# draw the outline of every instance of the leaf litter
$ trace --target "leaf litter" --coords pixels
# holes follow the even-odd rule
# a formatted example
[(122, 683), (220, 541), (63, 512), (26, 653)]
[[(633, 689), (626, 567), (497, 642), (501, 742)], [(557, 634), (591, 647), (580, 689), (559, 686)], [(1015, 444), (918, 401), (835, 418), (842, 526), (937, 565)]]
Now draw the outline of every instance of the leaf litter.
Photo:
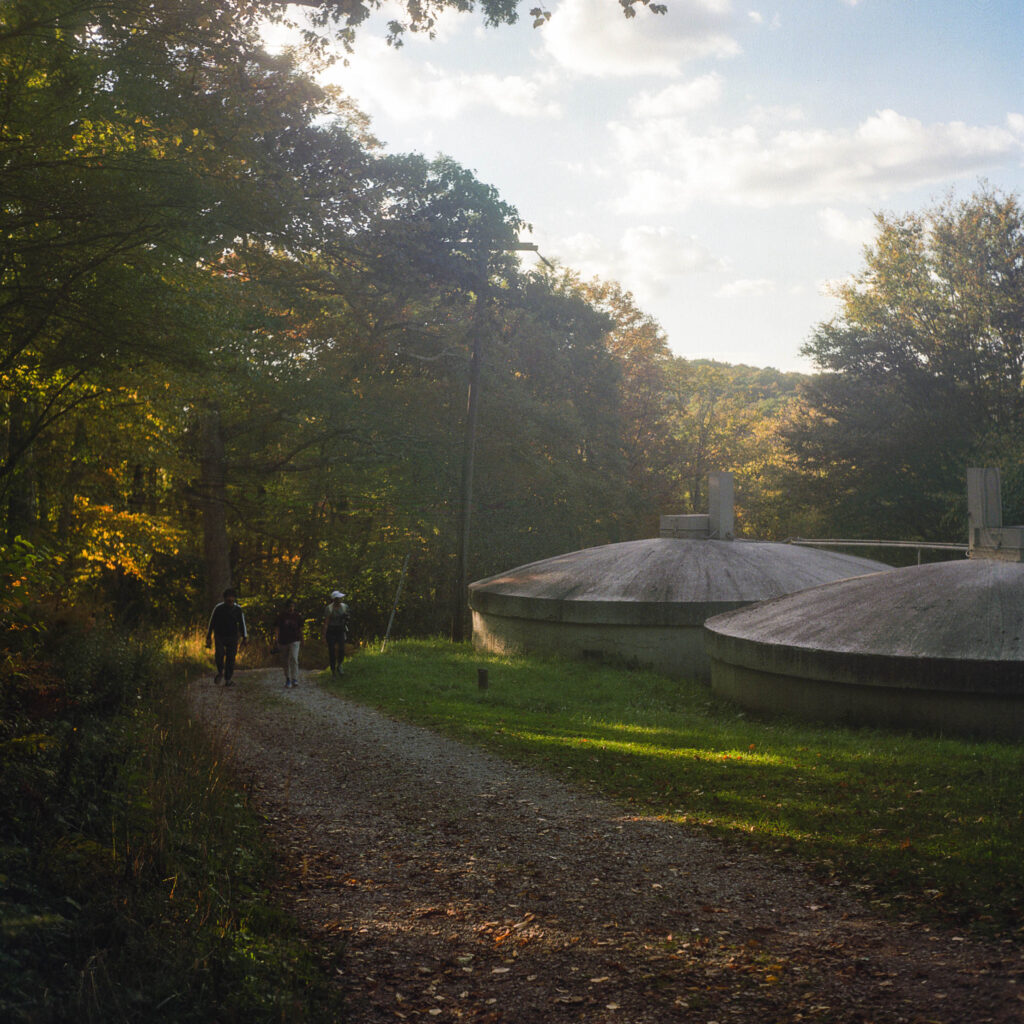
[(644, 818), (584, 791), (326, 693), (307, 674), (301, 687), (283, 695), (275, 669), (241, 673), (231, 691), (196, 682), (189, 694), (198, 717), (225, 737), (239, 778), (246, 781), (281, 861), (277, 898), (307, 934), (346, 993), (352, 1021), (368, 1024), (412, 1020), (515, 1024), (572, 1021), (600, 1024), (827, 1022), (831, 1024), (1005, 1024), (1024, 1020), (1024, 957), (1018, 948), (953, 934), (907, 917), (881, 918), (853, 892), (815, 879), (795, 860), (754, 853), (685, 824)]

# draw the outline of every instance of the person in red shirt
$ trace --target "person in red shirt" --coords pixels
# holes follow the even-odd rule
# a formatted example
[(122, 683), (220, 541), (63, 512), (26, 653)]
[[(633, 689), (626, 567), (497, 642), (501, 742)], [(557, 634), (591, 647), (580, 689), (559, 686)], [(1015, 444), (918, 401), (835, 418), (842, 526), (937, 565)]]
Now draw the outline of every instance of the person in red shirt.
[(302, 618), (296, 609), (295, 601), (290, 599), (279, 613), (275, 621), (278, 649), (282, 653), (285, 676), (285, 688), (294, 688), (297, 684), (299, 665), (299, 653), (304, 623)]

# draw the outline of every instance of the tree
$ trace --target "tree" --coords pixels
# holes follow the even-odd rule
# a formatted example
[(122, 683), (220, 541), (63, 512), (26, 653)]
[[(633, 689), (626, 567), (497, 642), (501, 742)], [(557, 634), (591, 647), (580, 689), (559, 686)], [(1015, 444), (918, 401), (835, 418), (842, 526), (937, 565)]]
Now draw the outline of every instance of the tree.
[[(378, 590), (411, 544), (431, 553), (424, 577), (435, 590), (451, 572), (453, 516), (468, 356), (485, 318), (494, 337), (485, 382), (493, 397), (484, 418), (481, 471), (495, 498), (478, 548), (487, 557), (605, 535), (606, 524), (623, 521), (621, 500), (607, 501), (607, 479), (622, 468), (619, 382), (631, 361), (604, 348), (607, 319), (591, 302), (521, 277), (510, 251), (522, 222), (495, 191), (452, 162), (378, 155), (359, 114), (330, 97), (284, 58), (261, 52), (257, 17), (284, 9), (270, 0), (134, 0), (114, 6), (79, 0), (1, 0), (0, 7), (0, 418), (0, 519), (7, 537), (36, 535), (58, 549), (67, 579), (102, 592), (123, 609), (160, 578), (171, 588), (221, 588), (239, 573), (268, 595), (358, 570)], [(527, 409), (537, 415), (521, 474), (509, 479), (510, 440), (504, 424)], [(526, 507), (561, 509), (555, 528), (540, 531)], [(567, 387), (560, 392), (543, 373), (525, 372), (537, 358)], [(412, 16), (429, 20), (432, 5), (412, 5)], [(323, 3), (324, 15), (363, 7)], [(514, 5), (484, 4), (497, 17)], [(188, 538), (204, 538), (205, 556)]]
[(4, 171), (0, 243), (0, 399), (7, 429), (0, 464), (0, 495), (5, 495), (7, 536), (56, 526), (39, 502), (38, 468), (49, 449), (60, 449), (58, 429), (64, 421), (125, 407), (115, 397), (126, 390), (159, 405), (161, 380), (189, 381), (192, 391), (176, 400), (202, 409), (204, 452), (198, 486), (208, 528), (208, 583), (217, 590), (228, 584), (221, 425), (217, 402), (197, 399), (195, 381), (237, 374), (256, 350), (242, 339), (266, 338), (266, 317), (255, 304), (249, 271), (259, 253), (308, 244), (308, 233), (325, 215), (320, 196), (300, 171), (319, 137), (312, 122), (329, 109), (327, 95), (284, 57), (271, 57), (260, 49), (252, 5), (191, 0), (110, 5), (61, 0), (28, 3), (12, 0), (0, 7), (0, 79), (5, 102), (0, 148)]
[(615, 493), (609, 493), (608, 480), (621, 477), (624, 466), (619, 448), (619, 373), (605, 346), (610, 320), (578, 294), (543, 275), (530, 275), (515, 288), (499, 292), (485, 391), (488, 400), (483, 418), (480, 495), (489, 526), (475, 552), (479, 576), (505, 567), (607, 538), (607, 514), (620, 504)]
[(294, 131), (324, 109), (321, 89), (293, 74), (286, 61), (261, 54), (253, 30), (238, 21), (211, 19), (210, 6), (198, 0), (159, 4), (88, 5), (71, 0), (7, 0), (0, 25), (0, 92), (4, 97), (0, 158), (3, 167), (0, 245), (0, 387), (17, 405), (14, 439), (0, 468), (0, 487), (29, 451), (33, 440), (79, 406), (84, 396), (144, 362), (184, 364), (205, 359), (202, 332), (194, 329), (195, 306), (190, 299), (222, 251), (241, 237), (279, 235), (303, 198), (279, 164)]
[(668, 429), (673, 409), (672, 392), (672, 358), (666, 336), (660, 324), (638, 307), (632, 294), (616, 283), (594, 279), (583, 284), (571, 272), (560, 287), (564, 290), (574, 290), (588, 303), (608, 317), (610, 324), (603, 343), (617, 375), (617, 443), (625, 477), (623, 492), (626, 501), (618, 513), (618, 523), (612, 539), (623, 539), (650, 534), (656, 527), (658, 514), (672, 510), (670, 478), (678, 457)]
[[(271, 12), (279, 18), (285, 17), (283, 9), (292, 4), (309, 10), (314, 28), (333, 27), (336, 37), (349, 48), (354, 40), (354, 28), (364, 23), (371, 13), (383, 7), (383, 0), (282, 0), (257, 0), (251, 6)], [(470, 13), (478, 7), (472, 0), (403, 0), (397, 7), (401, 13), (389, 22), (389, 42), (399, 46), (405, 31), (432, 33), (438, 16), (447, 9)], [(479, 0), (479, 7), (483, 14), (485, 24), (491, 27), (515, 23), (519, 16), (519, 0)], [(649, 0), (617, 0), (625, 18), (635, 18), (637, 7), (645, 7), (653, 14), (665, 14), (668, 6)], [(535, 6), (528, 11), (535, 27), (542, 27), (553, 15), (542, 6)], [(314, 31), (306, 29), (308, 43), (321, 48), (324, 40), (318, 40)]]
[(865, 252), (865, 268), (837, 290), (843, 309), (831, 322), (820, 324), (804, 349), (822, 372), (808, 383), (802, 399), (802, 411), (788, 431), (788, 442), (810, 485), (808, 496), (822, 504), (836, 528), (917, 539), (946, 539), (963, 533), (965, 470), (972, 461), (1017, 462), (1024, 438), (1024, 212), (1017, 197), (985, 188), (963, 201), (948, 200), (931, 210), (899, 216), (877, 215), (878, 235)]

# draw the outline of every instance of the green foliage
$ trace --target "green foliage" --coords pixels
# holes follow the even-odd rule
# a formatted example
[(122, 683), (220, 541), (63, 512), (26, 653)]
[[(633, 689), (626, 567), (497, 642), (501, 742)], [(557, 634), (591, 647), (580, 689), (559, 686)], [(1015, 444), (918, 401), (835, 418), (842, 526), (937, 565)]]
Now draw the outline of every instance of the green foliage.
[(26, 3), (5, 2), (0, 27), (0, 84), (6, 100), (0, 147), (5, 169), (5, 201), (0, 219), (0, 407), (6, 438), (0, 452), (0, 492), (7, 538), (21, 534), (63, 550), (65, 582), (106, 592), (120, 608), (139, 603), (136, 585), (152, 584), (151, 562), (177, 556), (180, 522), (169, 523), (153, 501), (140, 508), (130, 480), (153, 475), (152, 499), (181, 467), (174, 438), (192, 373), (209, 373), (227, 362), (215, 338), (237, 339), (240, 322), (253, 322), (252, 288), (225, 255), (245, 239), (276, 240), (308, 214), (301, 180), (287, 171), (296, 135), (324, 110), (324, 93), (283, 59), (265, 55), (244, 6), (227, 5), (213, 18), (208, 3), (93, 5), (67, 0)]
[[(0, 1016), (9, 1021), (263, 1021), (341, 1019), (314, 954), (304, 949), (289, 920), (265, 904), (261, 892), (272, 872), (253, 814), (224, 768), (222, 756), (190, 719), (180, 678), (153, 650), (67, 613), (37, 623), (32, 644), (10, 634), (4, 637), (7, 658), (0, 673), (4, 712), (0, 734)], [(32, 659), (31, 672), (19, 671), (11, 657), (15, 650)]]
[(786, 474), (789, 467), (780, 432), (794, 405), (801, 375), (773, 370), (723, 364), (707, 360), (689, 361), (678, 359), (672, 364), (669, 383), (675, 403), (666, 428), (674, 446), (675, 463), (664, 471), (673, 484), (677, 511), (702, 512), (707, 510), (707, 477), (712, 470), (732, 470), (736, 476), (736, 534), (761, 539), (783, 539), (789, 536), (814, 534), (801, 518), (804, 511), (788, 499)]
[[(355, 670), (329, 683), (347, 696), (510, 757), (544, 766), (629, 804), (639, 811), (711, 830), (769, 850), (796, 854), (836, 883), (854, 886), (880, 906), (1020, 940), (1024, 882), (1018, 851), (1024, 839), (1024, 810), (1018, 780), (1024, 765), (1022, 746), (758, 720), (711, 696), (704, 685), (584, 663), (532, 657), (504, 658), (441, 643), (404, 641), (360, 658)], [(477, 666), (489, 668), (489, 687), (482, 691), (477, 685)]]
[(888, 537), (959, 540), (964, 532), (966, 468), (975, 464), (1011, 467), (1020, 461), (1024, 398), (1024, 212), (1017, 197), (984, 188), (964, 202), (949, 201), (923, 213), (878, 217), (877, 241), (866, 251), (866, 267), (838, 291), (843, 311), (833, 321), (820, 325), (805, 349), (823, 372), (807, 384), (801, 413), (786, 434), (805, 478), (802, 500), (817, 502), (839, 528), (862, 536), (884, 524)]
[[(336, 585), (349, 592), (363, 638), (383, 632), (406, 555), (412, 558), (396, 626), (405, 636), (446, 630), (454, 583), (470, 354), (482, 356), (469, 578), (573, 549), (655, 535), (659, 514), (705, 510), (708, 472), (735, 472), (738, 533), (767, 539), (845, 534), (947, 540), (962, 530), (963, 471), (968, 461), (1002, 466), (1014, 508), (1021, 488), (1009, 468), (1024, 449), (1020, 393), (1020, 215), (1016, 198), (990, 193), (919, 215), (884, 218), (866, 270), (843, 292), (844, 314), (816, 332), (808, 349), (824, 371), (796, 398), (799, 375), (674, 358), (661, 328), (620, 287), (559, 270), (525, 274), (513, 255), (524, 220), (495, 190), (449, 159), (381, 154), (358, 110), (315, 83), (309, 66), (261, 50), (255, 17), (285, 15), (277, 2), (96, 5), (79, 0), (9, 1), (0, 7), (0, 81), (7, 103), (0, 149), (8, 195), (0, 219), (0, 540), (24, 539), (47, 553), (47, 588), (77, 603), (110, 609), (123, 625), (196, 621), (229, 583), (262, 608), (288, 593), (315, 608)], [(363, 5), (323, 3), (318, 14), (357, 24)], [(416, 5), (409, 15), (425, 28), (440, 7)]]
[[(519, 3), (514, 0), (428, 0), (405, 0), (389, 9), (399, 13), (388, 22), (388, 43), (401, 47), (406, 32), (427, 33), (432, 39), (438, 17), (447, 10), (462, 12), (480, 11), (485, 25), (492, 27), (517, 23), (519, 16)], [(350, 48), (354, 39), (354, 27), (361, 25), (381, 4), (380, 0), (300, 0), (300, 7), (311, 10), (311, 19), (314, 26), (322, 30), (330, 30), (334, 37)], [(634, 18), (637, 6), (643, 6), (652, 14), (665, 14), (668, 6), (647, 0), (618, 0), (624, 17)], [(287, 5), (281, 0), (254, 0), (253, 7), (276, 15)], [(551, 19), (551, 13), (538, 7), (528, 11), (534, 27), (540, 27)], [(306, 29), (307, 41), (315, 47), (323, 47), (323, 39), (314, 32)]]
[[(451, 595), (469, 354), (477, 341), (484, 360), (470, 577), (565, 550), (652, 534), (660, 511), (679, 511), (678, 465), (686, 448), (688, 485), (733, 456), (726, 435), (747, 432), (751, 417), (716, 416), (717, 448), (689, 446), (692, 386), (681, 396), (663, 332), (619, 288), (564, 273), (522, 274), (513, 253), (524, 223), (496, 191), (450, 160), (378, 153), (359, 112), (319, 88), (300, 66), (261, 51), (253, 18), (260, 10), (284, 16), (277, 3), (209, 5), (205, 0), (110, 7), (68, 0), (9, 4), (0, 31), (0, 73), (9, 107), (0, 149), (9, 173), (0, 257), (0, 416), (7, 440), (0, 450), (0, 518), (8, 541), (19, 535), (52, 552), (52, 585), (73, 600), (110, 608), (125, 625), (196, 619), (228, 583), (261, 606), (288, 592), (315, 606), (336, 585), (350, 591), (364, 637), (383, 632), (405, 555), (413, 556), (397, 627), (408, 633), (443, 629)], [(321, 4), (318, 11), (359, 21), (361, 6)], [(415, 5), (415, 19), (429, 24), (434, 8)]]

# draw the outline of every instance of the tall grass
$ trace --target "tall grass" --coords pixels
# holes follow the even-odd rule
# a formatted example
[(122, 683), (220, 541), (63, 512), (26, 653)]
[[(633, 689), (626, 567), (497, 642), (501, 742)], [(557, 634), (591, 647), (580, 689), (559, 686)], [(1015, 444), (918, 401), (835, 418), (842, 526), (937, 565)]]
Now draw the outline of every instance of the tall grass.
[(185, 698), (188, 664), (172, 662), (152, 645), (139, 644), (97, 628), (62, 624), (40, 631), (41, 642), (19, 658), (32, 672), (14, 672), (11, 650), (1, 677), (4, 713), (0, 746), (0, 903), (3, 945), (0, 954), (0, 1019), (15, 1021), (300, 1021), (312, 1018), (343, 1019), (315, 955), (305, 950), (288, 919), (267, 902), (264, 894), (275, 870), (245, 796), (227, 770), (221, 751), (189, 716)]
[[(539, 765), (626, 803), (641, 812), (712, 831), (764, 849), (795, 854), (841, 885), (854, 886), (883, 908), (905, 911), (1018, 940), (1024, 937), (1024, 786), (1024, 746), (762, 720), (713, 697), (704, 685), (584, 663), (538, 658), (503, 658), (440, 642), (404, 641), (390, 645), (384, 655), (369, 649), (348, 666), (346, 675), (329, 683), (348, 696), (523, 762)], [(478, 687), (477, 667), (488, 669), (489, 688)]]

